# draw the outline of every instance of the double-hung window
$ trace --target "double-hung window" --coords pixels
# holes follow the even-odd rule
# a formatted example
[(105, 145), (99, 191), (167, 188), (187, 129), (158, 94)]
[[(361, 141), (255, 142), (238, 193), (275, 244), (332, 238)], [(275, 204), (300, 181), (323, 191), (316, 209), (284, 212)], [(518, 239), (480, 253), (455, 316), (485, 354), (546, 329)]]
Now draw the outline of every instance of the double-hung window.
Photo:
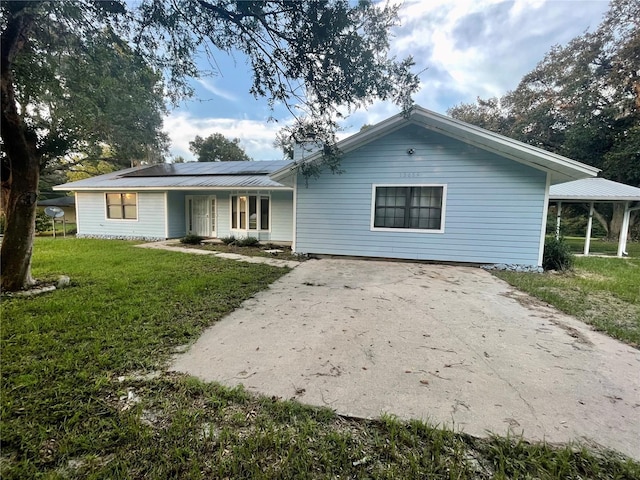
[(231, 229), (263, 231), (270, 229), (270, 200), (269, 196), (259, 195), (231, 195)]
[(114, 219), (137, 220), (137, 193), (106, 193), (106, 215), (108, 219)]
[(412, 230), (426, 232), (440, 233), (444, 231), (444, 210), (446, 191), (446, 187), (442, 185), (373, 185), (373, 192), (374, 202), (372, 216), (372, 230)]

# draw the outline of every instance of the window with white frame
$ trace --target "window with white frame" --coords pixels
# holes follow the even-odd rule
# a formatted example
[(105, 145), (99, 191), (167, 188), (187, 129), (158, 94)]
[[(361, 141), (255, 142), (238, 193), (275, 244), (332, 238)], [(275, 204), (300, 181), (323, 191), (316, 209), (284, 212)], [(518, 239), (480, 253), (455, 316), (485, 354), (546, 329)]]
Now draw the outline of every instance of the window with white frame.
[(383, 185), (373, 186), (374, 202), (372, 217), (372, 229), (386, 230), (391, 229), (405, 229), (422, 231), (443, 232), (444, 218), (445, 185)]
[(137, 193), (106, 193), (106, 214), (108, 219), (116, 219), (137, 220)]
[(269, 196), (261, 195), (231, 195), (231, 229), (252, 230), (257, 231), (270, 229), (270, 200)]

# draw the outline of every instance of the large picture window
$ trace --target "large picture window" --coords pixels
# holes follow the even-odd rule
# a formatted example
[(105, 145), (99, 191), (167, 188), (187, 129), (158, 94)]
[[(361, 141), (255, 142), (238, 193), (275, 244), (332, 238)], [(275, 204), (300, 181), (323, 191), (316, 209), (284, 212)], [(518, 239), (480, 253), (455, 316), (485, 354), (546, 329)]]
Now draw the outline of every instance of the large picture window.
[(106, 213), (108, 219), (116, 219), (137, 220), (137, 193), (106, 193)]
[(442, 232), (444, 223), (444, 208), (445, 186), (441, 185), (395, 186), (388, 186), (373, 186), (374, 203), (372, 225), (372, 229), (406, 229), (422, 231)]
[(270, 197), (261, 195), (231, 195), (231, 228), (234, 229), (259, 231), (269, 230), (270, 226)]

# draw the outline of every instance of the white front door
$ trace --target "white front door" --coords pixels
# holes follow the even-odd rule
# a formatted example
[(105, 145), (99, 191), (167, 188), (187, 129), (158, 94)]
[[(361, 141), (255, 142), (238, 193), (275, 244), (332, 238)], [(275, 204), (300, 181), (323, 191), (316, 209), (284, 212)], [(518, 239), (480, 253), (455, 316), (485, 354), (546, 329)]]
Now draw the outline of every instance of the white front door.
[(198, 235), (205, 237), (215, 236), (214, 218), (215, 214), (215, 197), (196, 195), (190, 195), (185, 197), (186, 203), (186, 229), (188, 234)]

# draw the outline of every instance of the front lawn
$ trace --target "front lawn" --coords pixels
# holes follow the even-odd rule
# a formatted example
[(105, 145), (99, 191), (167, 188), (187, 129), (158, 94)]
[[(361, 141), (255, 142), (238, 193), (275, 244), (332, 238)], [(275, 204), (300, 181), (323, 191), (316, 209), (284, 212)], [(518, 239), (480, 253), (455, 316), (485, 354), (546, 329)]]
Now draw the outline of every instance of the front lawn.
[(37, 238), (34, 260), (34, 276), (51, 280), (62, 273), (71, 276), (72, 287), (33, 298), (3, 298), (2, 303), (2, 370), (0, 475), (3, 479), (58, 478), (166, 479), (171, 478), (429, 478), (440, 479), (537, 478), (640, 478), (640, 464), (613, 454), (561, 448), (496, 437), (482, 440), (425, 425), (420, 422), (402, 423), (391, 418), (375, 421), (342, 418), (328, 410), (304, 407), (295, 402), (250, 395), (241, 390), (202, 383), (188, 376), (163, 373), (170, 355), (253, 294), (263, 289), (288, 270), (265, 265), (236, 262), (212, 257), (133, 247), (132, 242)]
[[(636, 347), (640, 347), (640, 243), (629, 243), (628, 247), (630, 258), (576, 257), (574, 270), (564, 273), (531, 274), (511, 272), (496, 272), (495, 274), (519, 289), (524, 291), (591, 325), (596, 329)], [(610, 244), (602, 243), (600, 248)], [(572, 242), (574, 247), (579, 242)]]
[[(590, 255), (616, 255), (618, 248), (618, 242), (594, 238), (592, 238), (590, 244)], [(563, 237), (570, 247), (573, 252), (578, 254), (582, 254), (584, 250), (585, 239), (581, 237)], [(640, 242), (627, 242), (627, 252), (630, 257), (640, 257)]]

